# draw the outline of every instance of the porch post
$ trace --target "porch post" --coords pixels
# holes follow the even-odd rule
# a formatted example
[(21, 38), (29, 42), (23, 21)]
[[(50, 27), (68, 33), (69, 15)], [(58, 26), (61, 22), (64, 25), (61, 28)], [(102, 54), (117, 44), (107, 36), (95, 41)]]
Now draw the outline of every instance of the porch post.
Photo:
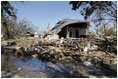
[(69, 38), (69, 27), (67, 25), (66, 37), (67, 38)]

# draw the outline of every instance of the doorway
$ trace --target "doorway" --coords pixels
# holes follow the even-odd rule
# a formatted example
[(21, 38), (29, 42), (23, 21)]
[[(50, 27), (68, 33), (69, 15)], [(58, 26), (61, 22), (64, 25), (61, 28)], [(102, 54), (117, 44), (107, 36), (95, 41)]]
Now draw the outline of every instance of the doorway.
[(79, 29), (75, 29), (75, 37), (78, 38), (79, 38)]

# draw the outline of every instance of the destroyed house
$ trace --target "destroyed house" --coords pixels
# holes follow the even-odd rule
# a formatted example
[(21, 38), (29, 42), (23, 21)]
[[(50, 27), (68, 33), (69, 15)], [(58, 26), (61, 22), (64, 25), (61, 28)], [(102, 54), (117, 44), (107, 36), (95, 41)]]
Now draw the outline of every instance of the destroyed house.
[(64, 19), (60, 21), (55, 25), (56, 26), (52, 28), (51, 32), (56, 35), (59, 35), (59, 37), (70, 38), (79, 38), (83, 37), (83, 38), (87, 36), (87, 32), (88, 28), (87, 30), (88, 26), (90, 26), (90, 23), (86, 21), (83, 21), (75, 19)]

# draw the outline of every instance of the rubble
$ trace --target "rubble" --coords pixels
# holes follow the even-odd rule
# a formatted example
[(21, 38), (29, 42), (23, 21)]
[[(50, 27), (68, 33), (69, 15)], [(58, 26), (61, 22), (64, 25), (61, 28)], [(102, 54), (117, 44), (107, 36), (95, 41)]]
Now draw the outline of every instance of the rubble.
[(7, 42), (6, 41), (2, 41), (1, 44), (1, 46), (6, 46), (7, 44)]
[(7, 42), (7, 45), (10, 46), (16, 45), (16, 42)]
[[(49, 61), (53, 61), (51, 62), (58, 61), (69, 62), (74, 61), (81, 62), (88, 66), (89, 65), (93, 64), (99, 66), (106, 68), (108, 68), (114, 70), (118, 68), (114, 65), (117, 65), (116, 61), (117, 55), (117, 39), (116, 37), (106, 38), (98, 38), (82, 39), (83, 38), (77, 39), (63, 39), (62, 37), (60, 40), (58, 36), (56, 36), (49, 35), (43, 39), (46, 40), (42, 42), (40, 39), (40, 41), (36, 41), (34, 40), (26, 45), (26, 47), (20, 46), (20, 45), (13, 49), (9, 48), (7, 48), (2, 47), (2, 53), (5, 53), (10, 52), (8, 53), (14, 52), (13, 54), (16, 56), (26, 56), (37, 57), (39, 59)], [(9, 42), (8, 45), (9, 47), (11, 46), (18, 45), (17, 43), (13, 42)], [(33, 39), (28, 39), (25, 41), (29, 41)]]
[(58, 40), (59, 38), (59, 36), (57, 35), (47, 35), (44, 39), (45, 41)]
[(105, 37), (105, 40), (102, 42), (103, 43), (98, 46), (102, 49), (100, 50), (104, 50), (106, 52), (112, 52), (116, 54), (117, 54), (117, 37)]

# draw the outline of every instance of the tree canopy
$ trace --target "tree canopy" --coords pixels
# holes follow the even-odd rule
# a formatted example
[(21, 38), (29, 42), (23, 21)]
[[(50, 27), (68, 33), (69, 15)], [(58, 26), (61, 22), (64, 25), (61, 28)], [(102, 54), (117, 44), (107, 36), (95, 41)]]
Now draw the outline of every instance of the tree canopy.
[(5, 38), (6, 39), (12, 38), (10, 36), (10, 28), (9, 27), (11, 26), (8, 25), (8, 21), (10, 18), (14, 19), (12, 18), (16, 19), (16, 9), (14, 9), (14, 7), (9, 3), (11, 2), (5, 1), (1, 1), (1, 21), (2, 27), (2, 31), (4, 35), (3, 35)]
[[(116, 2), (110, 1), (70, 1), (69, 5), (70, 3), (72, 6), (72, 10), (75, 10), (80, 9), (81, 16), (82, 14), (84, 17), (84, 19), (88, 19), (93, 13), (96, 13), (96, 15), (99, 15), (99, 19), (98, 17), (95, 19), (100, 20), (112, 20), (117, 21), (117, 6)], [(110, 18), (106, 18), (106, 16), (110, 16), (112, 18), (108, 19)]]
[(2, 19), (7, 17), (10, 16), (16, 18), (16, 9), (14, 9), (14, 7), (9, 3), (11, 2), (5, 1), (1, 1), (1, 13)]

